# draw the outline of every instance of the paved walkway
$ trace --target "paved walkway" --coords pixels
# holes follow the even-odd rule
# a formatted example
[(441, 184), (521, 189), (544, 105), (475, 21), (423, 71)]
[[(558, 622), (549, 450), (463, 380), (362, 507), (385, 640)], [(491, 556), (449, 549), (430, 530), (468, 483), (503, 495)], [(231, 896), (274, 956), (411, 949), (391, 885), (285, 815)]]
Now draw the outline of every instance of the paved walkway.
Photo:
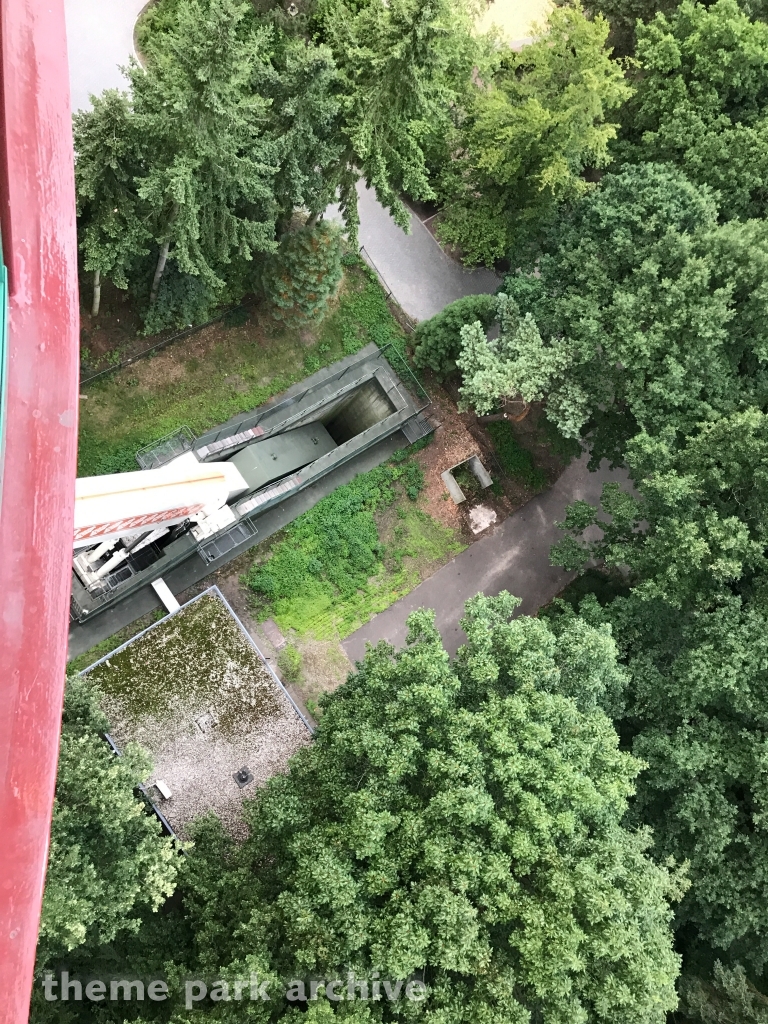
[(130, 56), (134, 55), (133, 34), (135, 23), (147, 0), (65, 0), (65, 10), (70, 73), (71, 104), (73, 112), (90, 107), (90, 94), (99, 94), (106, 88), (126, 89), (126, 81), (120, 72), (119, 67), (127, 64)]
[(352, 663), (363, 658), (367, 641), (374, 644), (382, 638), (400, 648), (405, 642), (407, 616), (414, 610), (425, 606), (436, 611), (436, 623), (449, 653), (453, 655), (466, 638), (459, 625), (464, 612), (464, 601), (480, 592), (492, 597), (504, 589), (523, 599), (519, 614), (533, 614), (556, 595), (575, 576), (549, 564), (549, 549), (563, 535), (554, 524), (564, 518), (566, 505), (578, 499), (598, 504), (604, 481), (627, 482), (628, 476), (625, 470), (610, 471), (605, 460), (598, 472), (588, 472), (586, 455), (567, 468), (552, 488), (533, 499), (497, 527), (492, 534), (476, 542), (413, 591), (349, 636), (342, 644)]
[[(388, 211), (379, 204), (373, 191), (360, 182), (358, 188), (360, 221), (359, 240), (381, 277), (405, 312), (416, 320), (428, 319), (450, 303), (466, 295), (493, 292), (501, 282), (496, 274), (486, 268), (468, 269), (446, 256), (432, 235), (415, 214), (411, 214), (411, 233), (407, 234), (395, 223)], [(337, 207), (329, 207), (325, 214), (330, 219), (341, 220)]]

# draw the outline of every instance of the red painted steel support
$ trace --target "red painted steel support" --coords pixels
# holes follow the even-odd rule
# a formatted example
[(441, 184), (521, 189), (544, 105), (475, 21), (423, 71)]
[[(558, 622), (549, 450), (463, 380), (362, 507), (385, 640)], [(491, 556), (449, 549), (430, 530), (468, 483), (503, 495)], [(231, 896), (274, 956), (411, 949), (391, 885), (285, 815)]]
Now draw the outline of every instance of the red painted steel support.
[(0, 512), (0, 1021), (17, 1024), (27, 1021), (54, 792), (66, 654), (76, 465), (79, 339), (73, 155), (63, 0), (2, 0), (0, 7), (0, 219), (4, 260), (10, 273), (7, 412)]

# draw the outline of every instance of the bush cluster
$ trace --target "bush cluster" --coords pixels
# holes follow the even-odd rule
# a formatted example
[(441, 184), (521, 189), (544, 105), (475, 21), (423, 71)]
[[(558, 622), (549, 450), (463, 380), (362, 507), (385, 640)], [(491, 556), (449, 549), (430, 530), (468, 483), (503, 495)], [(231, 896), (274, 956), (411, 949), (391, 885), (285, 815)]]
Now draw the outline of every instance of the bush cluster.
[(285, 539), (277, 543), (268, 562), (253, 565), (246, 577), (247, 585), (268, 602), (293, 598), (302, 593), (320, 589), (346, 598), (364, 587), (377, 568), (383, 552), (373, 513), (389, 506), (396, 500), (399, 487), (415, 501), (424, 485), (422, 469), (411, 457), (398, 462), (393, 461), (357, 477), (325, 498), (288, 527)]
[(544, 472), (535, 466), (531, 453), (521, 446), (515, 437), (511, 425), (508, 421), (500, 421), (487, 424), (487, 428), (499, 461), (504, 472), (511, 477), (515, 478), (534, 490), (538, 490), (546, 485), (546, 478)]
[(487, 294), (465, 296), (454, 302), (430, 319), (419, 324), (414, 331), (414, 363), (421, 369), (430, 369), (443, 378), (456, 369), (456, 358), (460, 352), (461, 340), (460, 333), (463, 326), (479, 321), (486, 330), (496, 318), (497, 304), (495, 296)]

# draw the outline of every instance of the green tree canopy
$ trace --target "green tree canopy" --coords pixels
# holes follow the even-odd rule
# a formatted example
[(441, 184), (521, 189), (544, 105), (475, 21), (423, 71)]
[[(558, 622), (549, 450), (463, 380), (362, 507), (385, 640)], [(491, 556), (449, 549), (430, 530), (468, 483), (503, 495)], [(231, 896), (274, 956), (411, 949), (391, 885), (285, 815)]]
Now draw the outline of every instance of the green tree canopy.
[(671, 14), (661, 15), (637, 29), (637, 55), (643, 70), (637, 81), (637, 93), (628, 110), (628, 146), (620, 151), (625, 159), (675, 163), (682, 167), (691, 180), (715, 189), (721, 214), (725, 218), (765, 217), (768, 204), (768, 23), (753, 21), (735, 0), (719, 0), (710, 6), (686, 0)]
[(765, 268), (768, 251), (768, 229), (762, 220), (718, 226), (715, 199), (706, 187), (697, 187), (676, 168), (644, 163), (604, 177), (599, 188), (572, 207), (544, 239), (538, 264), (507, 278), (504, 289), (523, 315), (531, 314), (546, 349), (530, 375), (550, 367), (548, 414), (567, 437), (578, 428), (590, 434), (595, 456), (607, 454), (620, 461), (626, 441), (641, 428), (654, 435), (669, 425), (682, 436), (694, 433), (699, 425), (751, 403), (763, 408), (768, 400)]
[(344, 148), (335, 176), (335, 185), (339, 188), (343, 213), (354, 236), (358, 223), (356, 186), (360, 176), (404, 229), (409, 229), (410, 216), (400, 197), (402, 193), (424, 200), (435, 198), (424, 152), (435, 138), (441, 138), (449, 130), (451, 106), (466, 92), (481, 49), (472, 32), (472, 5), (466, 0), (386, 0), (319, 0), (314, 17), (321, 37), (331, 49), (341, 77), (340, 100), (342, 107), (340, 133)]
[(715, 961), (712, 982), (707, 982), (700, 978), (681, 979), (682, 1003), (686, 1015), (692, 1020), (706, 1024), (730, 1024), (734, 1022), (741, 1024), (768, 1024), (768, 999), (751, 984), (743, 967), (739, 964), (733, 969), (726, 968), (720, 961)]
[(456, 130), (452, 158), (444, 172), (441, 189), (447, 201), (440, 233), (445, 240), (459, 245), (467, 262), (492, 264), (512, 251), (520, 252), (549, 218), (559, 202), (584, 194), (589, 186), (581, 174), (585, 169), (603, 167), (609, 162), (608, 145), (618, 126), (606, 119), (630, 94), (621, 65), (610, 57), (606, 44), (609, 23), (600, 16), (590, 20), (577, 3), (554, 8), (543, 36), (519, 52), (505, 51), (497, 71), (488, 82), (478, 81)]
[(267, 102), (252, 91), (251, 82), (268, 57), (269, 31), (239, 31), (249, 5), (239, 0), (191, 0), (179, 7), (177, 30), (154, 54), (146, 72), (133, 63), (128, 71), (134, 111), (141, 141), (144, 173), (137, 178), (138, 193), (151, 212), (159, 256), (149, 302), (155, 300), (167, 257), (184, 273), (195, 277), (215, 294), (225, 289), (221, 271), (236, 257), (249, 262), (255, 253), (273, 251), (276, 210), (273, 182), (278, 169), (276, 147), (265, 131)]
[[(125, 283), (124, 265), (104, 258), (104, 239), (113, 237), (113, 221), (124, 208), (152, 242), (151, 270), (143, 263), (144, 282), (134, 281), (152, 307), (146, 321), (148, 331), (202, 315), (223, 296), (233, 261), (249, 262), (256, 253), (272, 251), (278, 206), (274, 188), (279, 158), (278, 148), (266, 129), (268, 102), (256, 94), (252, 83), (269, 64), (270, 32), (247, 24), (248, 4), (239, 0), (191, 0), (177, 8), (174, 30), (164, 35), (162, 44), (151, 47), (146, 71), (133, 61), (127, 70), (130, 97), (109, 96), (75, 119), (75, 135), (81, 203), (88, 201), (89, 221), (80, 237), (87, 264), (111, 276), (119, 286)], [(101, 148), (98, 142), (111, 136), (114, 142)], [(166, 267), (173, 271), (164, 282)]]
[(84, 269), (95, 273), (93, 315), (99, 311), (101, 277), (110, 278), (118, 288), (127, 289), (134, 269), (152, 249), (152, 232), (136, 188), (135, 178), (142, 171), (136, 125), (127, 95), (116, 90), (107, 90), (99, 97), (93, 97), (93, 110), (74, 114), (74, 129), (77, 151), (75, 167), (79, 245), (84, 254)]
[(314, 744), (293, 759), (289, 775), (271, 780), (249, 812), (250, 836), (240, 848), (228, 844), (209, 824), (201, 828), (189, 866), (185, 900), (196, 926), (202, 966), (210, 971), (257, 961), (272, 976), (370, 977), (375, 968), (385, 978), (424, 977), (430, 993), (425, 1003), (334, 1004), (338, 1015), (361, 1021), (371, 1019), (436, 1018), (449, 1024), (468, 1021), (660, 1022), (674, 1005), (677, 960), (670, 943), (668, 900), (679, 894), (679, 881), (644, 854), (651, 837), (621, 825), (641, 764), (618, 750), (617, 735), (596, 701), (618, 699), (624, 682), (608, 631), (573, 622), (555, 634), (542, 619), (510, 619), (516, 598), (472, 598), (463, 624), (469, 639), (451, 666), (429, 611), (411, 615), (406, 648), (397, 652), (383, 642), (370, 651), (346, 684), (328, 699)]
[(768, 916), (765, 894), (768, 883), (768, 790), (764, 768), (768, 710), (765, 669), (768, 664), (768, 576), (766, 572), (766, 467), (768, 463), (768, 416), (752, 408), (702, 427), (681, 449), (671, 431), (656, 439), (642, 433), (628, 447), (628, 460), (637, 480), (638, 498), (607, 486), (602, 501), (604, 540), (581, 546), (576, 538), (596, 520), (596, 510), (582, 502), (570, 507), (565, 524), (572, 536), (554, 550), (554, 561), (575, 567), (589, 554), (612, 566), (628, 566), (635, 585), (630, 597), (618, 598), (602, 610), (594, 601), (581, 603), (581, 616), (595, 625), (610, 623), (631, 680), (619, 719), (622, 737), (649, 766), (639, 781), (631, 819), (653, 827), (656, 856), (689, 861), (691, 886), (678, 912), (677, 923), (689, 940), (703, 941), (751, 964), (759, 973), (768, 962)]
[(56, 792), (51, 829), (51, 840), (38, 946), (38, 961), (42, 964), (84, 943), (109, 943), (120, 931), (138, 929), (141, 908), (155, 909), (174, 891), (178, 859), (171, 840), (162, 837), (160, 823), (146, 812), (145, 804), (132, 792), (151, 770), (144, 752), (130, 745), (118, 759), (100, 734), (109, 726), (99, 709), (95, 690), (78, 676), (68, 681), (65, 697)]
[(440, 376), (445, 376), (456, 369), (456, 359), (461, 351), (461, 328), (479, 322), (483, 329), (487, 329), (497, 317), (497, 300), (495, 296), (487, 294), (465, 296), (451, 303), (428, 320), (420, 322), (416, 327), (413, 334), (414, 362), (420, 368), (431, 369)]

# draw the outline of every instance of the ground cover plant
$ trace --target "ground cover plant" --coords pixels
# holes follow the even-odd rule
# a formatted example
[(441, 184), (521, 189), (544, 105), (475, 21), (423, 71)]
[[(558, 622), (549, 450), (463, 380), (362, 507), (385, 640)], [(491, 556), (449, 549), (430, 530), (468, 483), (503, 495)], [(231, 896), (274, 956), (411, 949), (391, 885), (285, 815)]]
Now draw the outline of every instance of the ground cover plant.
[(185, 424), (197, 435), (241, 412), (252, 409), (317, 369), (355, 352), (371, 341), (383, 348), (392, 343), (403, 349), (403, 331), (388, 308), (383, 292), (373, 276), (359, 264), (347, 266), (344, 285), (338, 301), (318, 325), (310, 327), (275, 322), (266, 309), (260, 308), (245, 326), (209, 330), (89, 386), (80, 407), (78, 476), (136, 470), (136, 450)]
[(493, 443), (494, 449), (502, 469), (507, 475), (520, 480), (533, 489), (540, 490), (546, 483), (546, 478), (542, 470), (536, 467), (531, 453), (521, 446), (516, 438), (508, 421), (499, 421), (485, 424)]
[[(463, 549), (454, 532), (440, 525), (416, 505), (424, 481), (421, 468), (412, 453), (414, 445), (381, 466), (360, 475), (325, 498), (289, 526), (265, 559), (258, 557), (244, 579), (256, 598), (259, 617), (273, 617), (283, 631), (325, 640), (344, 637), (411, 590), (421, 581), (420, 564), (427, 563), (431, 568)], [(384, 519), (388, 519), (387, 542), (383, 541)]]

